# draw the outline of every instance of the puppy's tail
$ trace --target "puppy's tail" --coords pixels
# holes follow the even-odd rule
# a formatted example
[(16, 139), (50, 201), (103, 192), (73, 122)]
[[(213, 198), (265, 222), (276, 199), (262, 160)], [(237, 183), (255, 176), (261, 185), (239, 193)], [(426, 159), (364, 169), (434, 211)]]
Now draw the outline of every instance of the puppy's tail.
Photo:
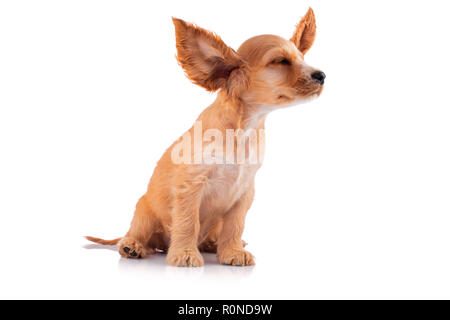
[(122, 238), (118, 238), (111, 240), (106, 240), (99, 238), (89, 236), (85, 236), (86, 239), (93, 242), (105, 245), (114, 245), (118, 243)]

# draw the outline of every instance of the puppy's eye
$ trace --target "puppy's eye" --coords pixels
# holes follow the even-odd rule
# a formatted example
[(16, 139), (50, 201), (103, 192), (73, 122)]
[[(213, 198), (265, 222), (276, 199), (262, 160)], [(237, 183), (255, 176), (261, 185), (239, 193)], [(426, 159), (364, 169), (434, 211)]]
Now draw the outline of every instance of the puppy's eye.
[(284, 58), (279, 58), (274, 60), (270, 63), (274, 64), (289, 65), (290, 65), (290, 61), (288, 59)]

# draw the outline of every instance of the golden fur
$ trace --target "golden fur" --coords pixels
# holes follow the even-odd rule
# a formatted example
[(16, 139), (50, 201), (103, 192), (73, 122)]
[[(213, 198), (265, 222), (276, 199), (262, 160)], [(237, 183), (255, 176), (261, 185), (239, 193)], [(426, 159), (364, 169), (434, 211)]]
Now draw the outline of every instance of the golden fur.
[[(200, 164), (175, 164), (171, 158), (171, 151), (181, 138), (165, 151), (155, 169), (146, 193), (139, 199), (129, 231), (123, 238), (109, 241), (91, 237), (86, 237), (92, 241), (104, 244), (119, 244), (119, 253), (126, 258), (142, 258), (159, 250), (167, 251), (167, 263), (176, 266), (202, 266), (204, 262), (200, 251), (216, 252), (220, 263), (240, 266), (254, 265), (253, 255), (244, 249), (245, 243), (241, 238), (244, 228), (245, 216), (253, 201), (255, 175), (261, 164), (242, 165)], [(266, 116), (269, 112), (287, 105), (292, 102), (318, 96), (324, 87), (310, 76), (315, 70), (304, 63), (303, 56), (312, 46), (315, 36), (316, 25), (313, 11), (309, 9), (298, 25), (290, 41), (274, 35), (263, 35), (249, 39), (236, 51), (226, 45), (217, 35), (179, 19), (173, 19), (176, 35), (177, 59), (189, 79), (209, 91), (219, 90), (216, 101), (201, 113), (198, 119), (205, 130), (212, 128), (224, 133), (228, 129), (263, 129)], [(187, 132), (193, 134), (194, 127)]]

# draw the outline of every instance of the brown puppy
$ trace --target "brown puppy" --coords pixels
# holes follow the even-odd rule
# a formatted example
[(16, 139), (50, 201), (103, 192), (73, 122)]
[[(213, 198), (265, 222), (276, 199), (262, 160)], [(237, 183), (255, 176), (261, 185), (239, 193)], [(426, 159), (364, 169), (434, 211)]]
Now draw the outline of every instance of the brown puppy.
[(256, 36), (244, 42), (236, 52), (225, 44), (217, 35), (178, 19), (173, 18), (176, 34), (177, 58), (189, 79), (209, 91), (220, 90), (214, 103), (202, 112), (194, 126), (167, 150), (158, 163), (149, 184), (147, 193), (138, 201), (130, 229), (124, 237), (109, 241), (91, 237), (86, 237), (92, 241), (104, 244), (119, 244), (119, 252), (125, 258), (141, 258), (160, 250), (167, 251), (167, 263), (176, 266), (202, 266), (204, 262), (200, 251), (217, 252), (219, 263), (243, 266), (255, 264), (253, 255), (244, 249), (245, 243), (241, 240), (246, 213), (253, 202), (255, 174), (261, 165), (264, 148), (264, 124), (267, 114), (273, 110), (316, 97), (322, 92), (325, 74), (305, 64), (304, 55), (313, 44), (316, 30), (314, 13), (310, 8), (298, 25), (290, 41), (274, 35)]

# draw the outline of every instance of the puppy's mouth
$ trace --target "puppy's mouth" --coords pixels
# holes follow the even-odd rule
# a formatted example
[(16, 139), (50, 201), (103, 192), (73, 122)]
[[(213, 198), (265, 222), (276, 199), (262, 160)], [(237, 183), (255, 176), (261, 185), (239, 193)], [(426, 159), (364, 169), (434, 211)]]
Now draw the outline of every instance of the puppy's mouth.
[(322, 94), (324, 87), (324, 85), (321, 85), (316, 91), (316, 92), (312, 94), (319, 96)]
[(296, 94), (297, 95), (292, 96), (284, 94), (280, 94), (278, 98), (280, 100), (290, 101), (300, 99), (315, 98), (320, 96), (323, 91), (323, 86), (321, 86), (315, 90), (313, 90), (310, 92), (305, 94), (304, 92)]
[(323, 85), (319, 85), (321, 86), (315, 86), (307, 91), (303, 88), (300, 90), (292, 90), (292, 92), (286, 93), (287, 92), (279, 93), (278, 98), (279, 103), (285, 104), (286, 103), (291, 103), (297, 101), (301, 102), (302, 101), (308, 101), (312, 99), (318, 98), (321, 94), (323, 90)]
[(313, 90), (309, 93), (303, 96), (303, 98), (307, 98), (305, 99), (312, 98), (316, 98), (320, 96), (322, 94), (324, 86), (323, 85), (319, 85), (315, 90)]

